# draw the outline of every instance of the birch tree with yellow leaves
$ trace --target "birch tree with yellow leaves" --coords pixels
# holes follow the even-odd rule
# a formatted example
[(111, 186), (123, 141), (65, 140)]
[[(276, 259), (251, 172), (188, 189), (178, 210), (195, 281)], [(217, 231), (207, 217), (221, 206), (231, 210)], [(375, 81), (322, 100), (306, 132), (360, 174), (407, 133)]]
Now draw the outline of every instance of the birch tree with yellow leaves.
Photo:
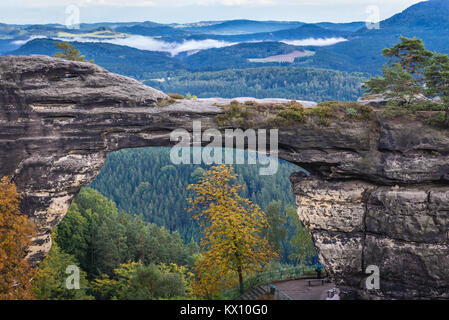
[(187, 189), (193, 191), (193, 197), (188, 199), (189, 207), (188, 211), (194, 214), (194, 218), (199, 221), (203, 231), (203, 237), (200, 242), (202, 257), (196, 261), (195, 268), (197, 275), (197, 280), (194, 286), (196, 293), (200, 296), (212, 297), (227, 284), (232, 286), (231, 275), (237, 276), (240, 290), (243, 294), (244, 287), (243, 283), (245, 276), (260, 270), (279, 255), (271, 247), (263, 235), (268, 225), (265, 214), (258, 205), (253, 203), (249, 200), (240, 196), (240, 191), (244, 188), (236, 183), (237, 177), (232, 166), (220, 165), (213, 166), (200, 177), (198, 183), (189, 185)]

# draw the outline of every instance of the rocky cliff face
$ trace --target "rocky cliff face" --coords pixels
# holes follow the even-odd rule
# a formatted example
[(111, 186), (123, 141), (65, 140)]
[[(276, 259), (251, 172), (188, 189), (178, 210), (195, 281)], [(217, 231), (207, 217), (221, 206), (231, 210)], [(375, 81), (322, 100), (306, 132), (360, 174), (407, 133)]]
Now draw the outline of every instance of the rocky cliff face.
[[(298, 205), (298, 215), (312, 235), (321, 260), (326, 268), (334, 277), (345, 298), (449, 298), (449, 131), (433, 129), (418, 122), (383, 121), (378, 119), (370, 121), (341, 121), (324, 126), (311, 122), (280, 128), (279, 135), (280, 157), (307, 169), (312, 175), (294, 174), (291, 178)], [(29, 260), (37, 265), (51, 248), (50, 231), (64, 216), (73, 198), (83, 186), (89, 184), (101, 169), (107, 153), (123, 148), (172, 145), (168, 136), (175, 129), (184, 128), (191, 131), (193, 120), (201, 120), (203, 130), (210, 128), (222, 129), (213, 118), (223, 112), (215, 103), (229, 103), (227, 99), (209, 99), (172, 101), (164, 94), (128, 78), (112, 74), (92, 64), (72, 62), (40, 56), (0, 58), (0, 176), (11, 176), (23, 196), (22, 209), (38, 226), (38, 236), (30, 249)], [(366, 290), (365, 271), (370, 264), (380, 268), (380, 290)]]

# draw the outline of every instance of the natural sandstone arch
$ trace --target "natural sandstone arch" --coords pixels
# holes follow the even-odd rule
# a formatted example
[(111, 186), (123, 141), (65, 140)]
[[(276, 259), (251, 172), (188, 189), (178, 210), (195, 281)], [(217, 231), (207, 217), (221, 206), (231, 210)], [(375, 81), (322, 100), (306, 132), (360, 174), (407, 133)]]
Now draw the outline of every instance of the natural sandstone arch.
[[(291, 179), (299, 207), (298, 215), (313, 237), (321, 261), (333, 275), (346, 297), (424, 298), (449, 298), (449, 184), (449, 131), (433, 129), (418, 121), (412, 122), (374, 120), (370, 121), (341, 121), (325, 126), (310, 122), (279, 128), (279, 157), (305, 168), (312, 173), (310, 177), (295, 173)], [(30, 262), (37, 263), (43, 259), (51, 245), (50, 230), (62, 220), (73, 198), (83, 186), (90, 183), (102, 167), (107, 153), (124, 148), (171, 145), (169, 135), (174, 129), (183, 128), (191, 130), (193, 120), (201, 120), (203, 129), (214, 128), (222, 130), (214, 118), (224, 111), (215, 105), (216, 100), (206, 99), (168, 104), (166, 95), (129, 78), (109, 73), (100, 67), (87, 63), (73, 62), (41, 56), (25, 57), (0, 57), (0, 176), (11, 176), (23, 196), (22, 211), (33, 219), (39, 229), (39, 235), (31, 249)], [(378, 265), (381, 271), (381, 291), (364, 291), (364, 270), (369, 265)], [(255, 123), (255, 129), (264, 127)], [(222, 103), (230, 100), (217, 100)]]

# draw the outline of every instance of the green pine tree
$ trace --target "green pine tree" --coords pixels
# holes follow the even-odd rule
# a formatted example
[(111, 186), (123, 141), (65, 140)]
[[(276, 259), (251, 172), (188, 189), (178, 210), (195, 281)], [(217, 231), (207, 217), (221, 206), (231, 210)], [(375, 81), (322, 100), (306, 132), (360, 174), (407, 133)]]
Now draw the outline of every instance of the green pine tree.
[(383, 56), (390, 58), (393, 65), (399, 63), (405, 71), (413, 76), (418, 79), (423, 75), (424, 69), (429, 63), (431, 56), (432, 58), (433, 53), (425, 49), (424, 45), (422, 40), (415, 37), (413, 38), (408, 38), (401, 36), (400, 38), (401, 42), (392, 47), (384, 49), (382, 52)]
[(449, 123), (449, 56), (442, 54), (436, 54), (432, 59), (429, 66), (425, 69), (425, 73), (426, 95), (433, 97), (440, 97), (446, 106), (444, 122), (447, 126)]
[(53, 55), (55, 58), (60, 58), (73, 61), (77, 61), (94, 63), (94, 60), (86, 60), (86, 57), (81, 55), (80, 54), (79, 50), (76, 49), (72, 44), (65, 42), (55, 42), (54, 44), (56, 45), (58, 49), (62, 51), (57, 53)]

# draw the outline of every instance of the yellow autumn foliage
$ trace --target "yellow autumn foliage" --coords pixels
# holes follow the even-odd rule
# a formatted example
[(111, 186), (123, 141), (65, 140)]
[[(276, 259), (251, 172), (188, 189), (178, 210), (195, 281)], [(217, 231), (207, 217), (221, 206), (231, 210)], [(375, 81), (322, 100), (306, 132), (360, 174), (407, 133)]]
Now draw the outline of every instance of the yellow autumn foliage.
[(31, 239), (34, 233), (34, 228), (27, 217), (19, 211), (20, 197), (14, 184), (5, 176), (0, 182), (0, 300), (33, 299), (34, 297), (31, 285), (31, 280), (35, 274), (35, 270), (28, 263), (26, 259), (27, 249), (31, 243)]
[(197, 278), (194, 283), (194, 289), (197, 295), (209, 298), (213, 298), (222, 290), (235, 284), (236, 275), (242, 292), (244, 277), (261, 269), (279, 255), (271, 247), (268, 242), (263, 236), (263, 232), (268, 226), (265, 214), (258, 205), (253, 203), (249, 199), (240, 197), (241, 185), (236, 184), (237, 177), (232, 166), (220, 165), (213, 166), (200, 177), (198, 183), (189, 186), (188, 190), (193, 191), (194, 197), (187, 199), (189, 206), (188, 211), (194, 214), (194, 218), (199, 221), (204, 235), (200, 243), (202, 257), (196, 261), (195, 268)]

